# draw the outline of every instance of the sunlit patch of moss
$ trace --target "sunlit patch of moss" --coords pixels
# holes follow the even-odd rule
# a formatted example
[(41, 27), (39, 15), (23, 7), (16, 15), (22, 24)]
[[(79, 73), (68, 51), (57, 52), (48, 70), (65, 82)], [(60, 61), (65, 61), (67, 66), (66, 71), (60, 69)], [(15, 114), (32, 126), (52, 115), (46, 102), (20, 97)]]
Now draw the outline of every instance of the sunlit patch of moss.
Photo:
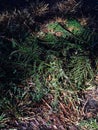
[(69, 28), (67, 29), (73, 33), (73, 34), (78, 35), (82, 33), (84, 29), (78, 21), (74, 19), (70, 19), (72, 20), (67, 20), (66, 27)]
[(47, 27), (49, 32), (53, 34), (54, 34), (59, 37), (60, 36), (66, 38), (66, 37), (72, 35), (70, 33), (57, 22), (53, 23), (48, 24), (48, 26)]

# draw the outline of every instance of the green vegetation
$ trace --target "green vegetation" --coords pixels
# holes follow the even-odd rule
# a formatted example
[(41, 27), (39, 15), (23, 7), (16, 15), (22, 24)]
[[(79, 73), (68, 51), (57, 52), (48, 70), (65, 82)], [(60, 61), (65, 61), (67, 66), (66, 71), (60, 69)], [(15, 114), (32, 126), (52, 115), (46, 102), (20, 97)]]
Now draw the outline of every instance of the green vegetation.
[(98, 129), (98, 125), (96, 119), (91, 119), (87, 121), (83, 121), (80, 123), (81, 129), (85, 128), (85, 130), (97, 130)]
[[(81, 108), (79, 108), (80, 103), (80, 99), (76, 92), (80, 92), (84, 90), (88, 87), (93, 86), (94, 75), (98, 70), (98, 57), (97, 52), (95, 55), (95, 47), (94, 43), (98, 40), (98, 32), (94, 31), (88, 27), (82, 26), (79, 21), (75, 18), (69, 19), (70, 18), (64, 19), (63, 24), (59, 22), (51, 22), (43, 26), (47, 29), (47, 33), (44, 32), (44, 27), (42, 31), (41, 26), (37, 24), (33, 32), (29, 23), (27, 27), (27, 18), (25, 22), (22, 27), (22, 23), (24, 21), (25, 15), (21, 20), (21, 15), (16, 12), (15, 16), (10, 16), (11, 20), (7, 24), (6, 30), (2, 28), (3, 35), (0, 36), (0, 93), (1, 91), (0, 98), (0, 123), (2, 124), (0, 127), (1, 128), (5, 127), (5, 124), (1, 122), (6, 122), (8, 116), (11, 114), (15, 116), (15, 118), (27, 116), (29, 114), (25, 112), (26, 107), (31, 106), (33, 107), (34, 103), (40, 103), (46, 97), (50, 94), (53, 96), (51, 101), (50, 106), (54, 111), (59, 111), (59, 106), (60, 102), (67, 104), (66, 109), (70, 108), (69, 113), (73, 112), (74, 113), (72, 117), (68, 115), (68, 119), (72, 120), (75, 124), (76, 121), (81, 122), (79, 126), (84, 125), (87, 129), (96, 130), (98, 129), (97, 122), (95, 119), (88, 122), (84, 121), (80, 121), (83, 119), (78, 119), (78, 117), (74, 118), (75, 115), (81, 115)], [(62, 94), (66, 93), (70, 91), (69, 100), (67, 96), (64, 96), (64, 101), (62, 101)], [(16, 21), (18, 16), (20, 18), (18, 22)], [(43, 7), (47, 10), (48, 5)], [(38, 8), (42, 8), (42, 3)], [(1, 21), (0, 25), (4, 24)], [(29, 21), (30, 19), (28, 14)]]

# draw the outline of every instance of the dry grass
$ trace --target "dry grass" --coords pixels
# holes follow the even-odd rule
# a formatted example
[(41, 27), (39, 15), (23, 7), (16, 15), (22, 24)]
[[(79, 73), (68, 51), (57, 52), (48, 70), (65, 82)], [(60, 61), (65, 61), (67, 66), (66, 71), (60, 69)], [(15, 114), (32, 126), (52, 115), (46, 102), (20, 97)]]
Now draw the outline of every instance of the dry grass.
[(65, 1), (67, 0), (62, 0), (62, 1), (57, 3), (57, 7), (59, 11), (65, 14), (69, 12), (70, 13), (71, 12), (75, 12), (77, 9), (78, 8), (80, 7), (80, 2), (76, 2), (75, 0), (69, 0)]

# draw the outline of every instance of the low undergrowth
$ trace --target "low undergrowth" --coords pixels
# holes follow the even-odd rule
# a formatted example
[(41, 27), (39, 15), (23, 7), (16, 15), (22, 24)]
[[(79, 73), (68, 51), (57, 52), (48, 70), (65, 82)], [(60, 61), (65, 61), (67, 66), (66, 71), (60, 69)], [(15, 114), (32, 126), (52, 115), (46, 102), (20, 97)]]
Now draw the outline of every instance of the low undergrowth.
[[(0, 93), (1, 91), (0, 100), (0, 121), (2, 125), (0, 127), (3, 128), (7, 127), (7, 123), (11, 120), (29, 116), (31, 115), (33, 116), (37, 115), (33, 108), (37, 108), (38, 103), (40, 108), (41, 106), (41, 102), (43, 106), (42, 109), (46, 109), (45, 114), (42, 114), (47, 122), (51, 124), (49, 115), (49, 120), (45, 117), (47, 113), (46, 111), (50, 110), (54, 113), (58, 113), (58, 115), (62, 122), (66, 124), (69, 125), (68, 123), (80, 126), (82, 130), (81, 124), (84, 123), (84, 126), (88, 128), (86, 129), (95, 127), (97, 130), (96, 120), (91, 120), (89, 126), (87, 122), (82, 122), (85, 116), (84, 110), (81, 108), (86, 104), (82, 102), (85, 98), (83, 92), (89, 87), (93, 87), (94, 76), (98, 70), (98, 55), (97, 50), (98, 32), (89, 28), (88, 26), (84, 26), (78, 19), (74, 18), (67, 18), (62, 21), (58, 21), (47, 22), (47, 24), (39, 24), (33, 20), (35, 20), (35, 15), (32, 20), (30, 14), (25, 16), (22, 14), (30, 13), (28, 9), (21, 12), (17, 11), (12, 15), (10, 17), (9, 14), (2, 14), (2, 19), (6, 18), (5, 23), (3, 23), (1, 19), (0, 26), (3, 31), (0, 34), (0, 55), (1, 59), (0, 64)], [(48, 10), (48, 5), (44, 5), (43, 12)], [(36, 14), (38, 10), (33, 8), (34, 9), (32, 13), (36, 12)], [(7, 25), (5, 30), (1, 25)], [(41, 9), (43, 2), (38, 7)], [(16, 22), (17, 17), (20, 21)], [(33, 24), (37, 26), (34, 28)], [(27, 24), (29, 18), (29, 24)], [(51, 115), (55, 117), (55, 114)], [(62, 118), (60, 115), (61, 112)], [(39, 11), (39, 15), (41, 15)], [(24, 20), (24, 24), (22, 23)], [(61, 9), (61, 7), (58, 8)]]

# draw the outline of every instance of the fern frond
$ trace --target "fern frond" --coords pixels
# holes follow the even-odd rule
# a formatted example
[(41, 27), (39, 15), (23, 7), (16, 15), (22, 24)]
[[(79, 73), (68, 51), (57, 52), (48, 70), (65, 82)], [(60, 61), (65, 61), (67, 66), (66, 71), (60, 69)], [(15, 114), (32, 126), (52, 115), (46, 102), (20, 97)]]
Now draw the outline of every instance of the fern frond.
[(91, 68), (90, 58), (89, 60), (88, 56), (73, 56), (70, 61), (69, 70), (70, 68), (70, 74), (69, 74), (71, 79), (74, 83), (75, 85), (76, 83), (76, 87), (82, 89), (80, 88), (84, 88), (86, 84), (86, 82), (88, 82), (92, 81), (94, 77), (94, 73), (92, 67)]

